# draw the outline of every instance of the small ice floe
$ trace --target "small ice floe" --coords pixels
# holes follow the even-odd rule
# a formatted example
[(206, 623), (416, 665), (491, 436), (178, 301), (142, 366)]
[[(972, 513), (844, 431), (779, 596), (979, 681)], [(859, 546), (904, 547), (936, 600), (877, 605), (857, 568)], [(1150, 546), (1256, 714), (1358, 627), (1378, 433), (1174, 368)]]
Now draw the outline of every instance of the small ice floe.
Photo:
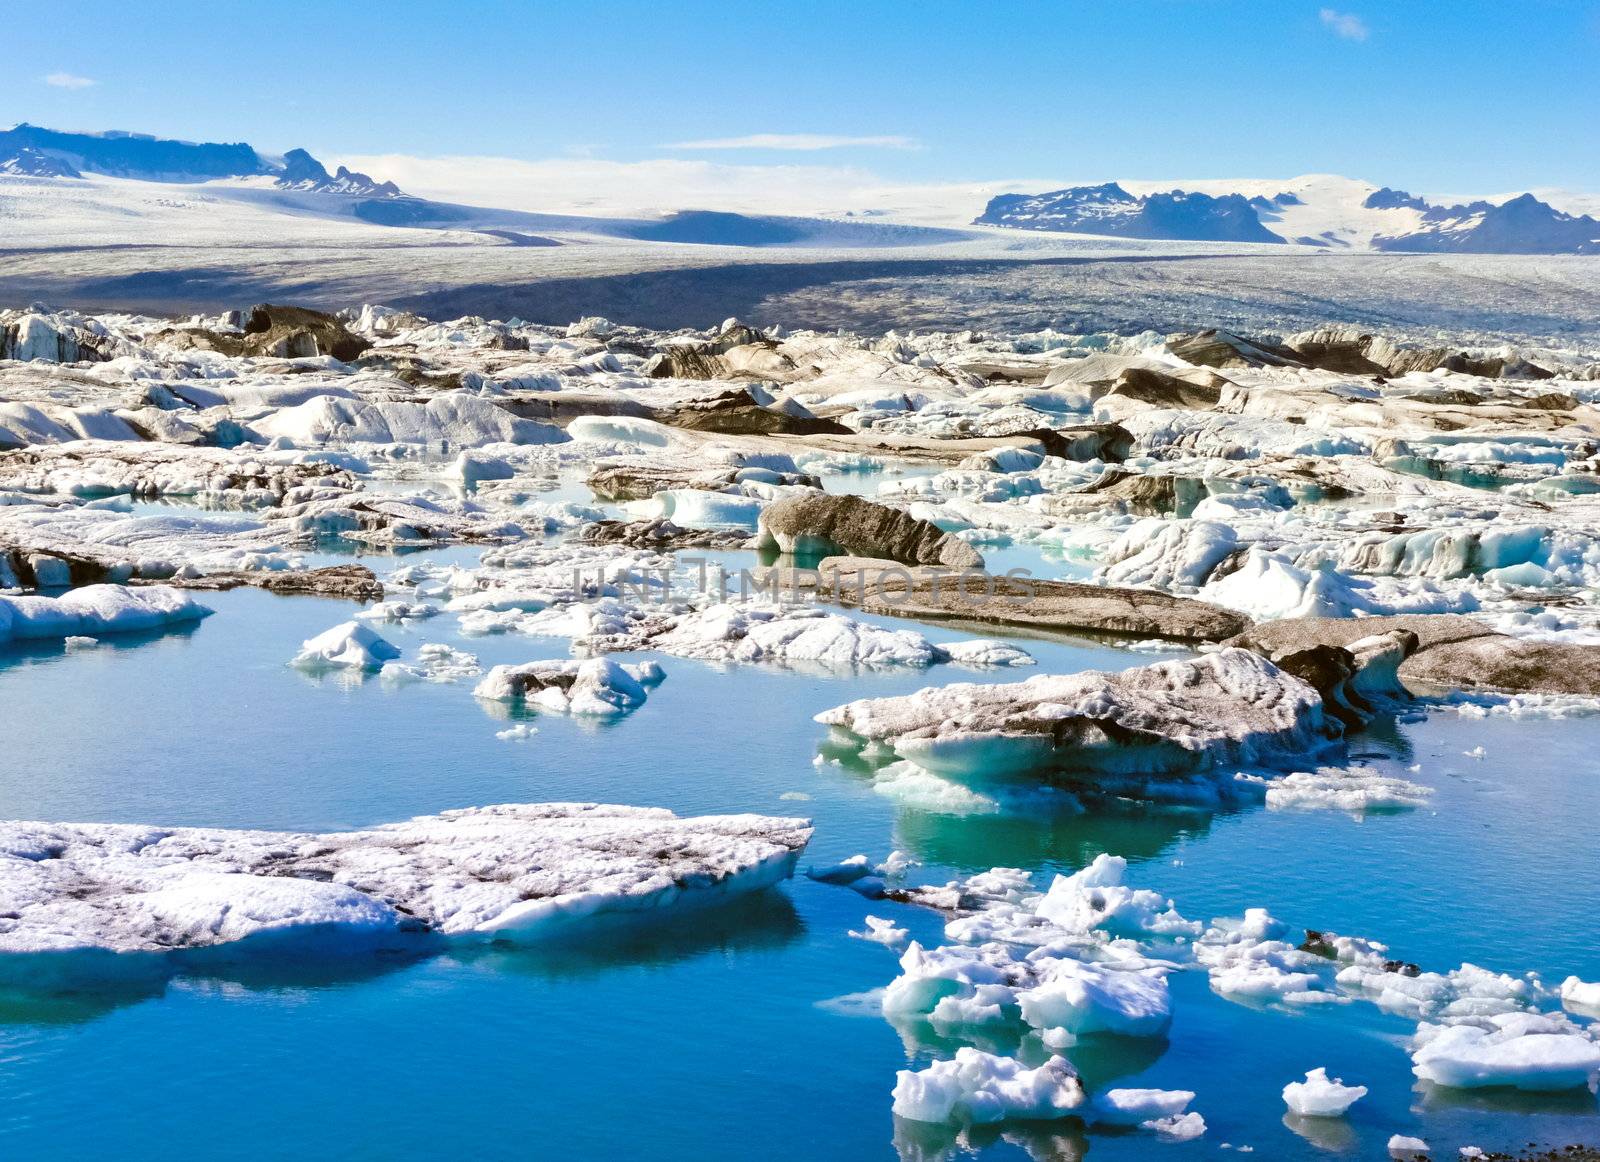
[(891, 852), (874, 870), (877, 874), (890, 879), (900, 879), (909, 869), (919, 865), (905, 853), (897, 849)]
[(505, 741), (525, 741), (538, 733), (538, 728), (529, 724), (523, 723), (495, 733), (497, 739)]
[(893, 1114), (918, 1122), (992, 1124), (1012, 1119), (1053, 1120), (1071, 1116), (1085, 1103), (1085, 1091), (1072, 1065), (1057, 1055), (1031, 1070), (1013, 1058), (993, 1055), (968, 1047), (958, 1049), (953, 1060), (935, 1062), (923, 1071), (899, 1070), (893, 1093)]
[(167, 586), (126, 586), (114, 584), (94, 584), (72, 590), (59, 597), (35, 595), (0, 596), (0, 644), (10, 641), (82, 639), (92, 635), (153, 630), (200, 620), (214, 612), (187, 593)]
[(515, 476), (515, 467), (505, 459), (478, 452), (463, 451), (444, 471), (443, 477), (464, 486), (471, 486), (480, 482), (510, 479)]
[(1023, 649), (996, 639), (971, 639), (965, 641), (945, 644), (935, 647), (946, 656), (946, 660), (960, 665), (977, 668), (1031, 666), (1037, 664), (1033, 656)]
[(1600, 982), (1585, 982), (1574, 976), (1569, 976), (1561, 984), (1559, 993), (1563, 1007), (1570, 1011), (1581, 1015), (1600, 1018)]
[[(315, 833), (26, 822), (0, 823), (0, 893), (7, 914), (0, 922), (0, 977), (27, 982), (35, 977), (68, 975), (69, 954), (112, 953), (129, 961), (89, 955), (84, 970), (96, 973), (220, 945), (330, 952), (375, 947), (430, 949), (442, 938), (536, 940), (609, 917), (640, 919), (686, 903), (705, 903), (774, 884), (789, 876), (811, 833), (805, 820), (746, 815), (681, 818), (659, 808), (558, 803), (504, 805), (457, 810), (360, 831)], [(20, 954), (51, 954), (51, 973)]]
[(1310, 810), (1327, 809), (1356, 813), (1419, 807), (1427, 804), (1434, 789), (1401, 778), (1382, 775), (1367, 769), (1325, 769), (1314, 772), (1296, 772), (1280, 778), (1270, 779), (1242, 774), (1236, 777), (1240, 782), (1254, 783), (1264, 788), (1267, 808), (1277, 810)]
[(1198, 1112), (1192, 1112), (1160, 1118), (1140, 1123), (1140, 1128), (1151, 1131), (1164, 1138), (1177, 1142), (1192, 1141), (1204, 1135), (1207, 1129), (1204, 1119)]
[(1367, 1095), (1368, 1091), (1365, 1086), (1345, 1086), (1341, 1079), (1330, 1079), (1325, 1068), (1319, 1067), (1308, 1072), (1303, 1082), (1291, 1082), (1283, 1088), (1282, 1096), (1291, 1113), (1308, 1117), (1342, 1117), (1355, 1102)]
[(70, 635), (63, 639), (63, 647), (66, 652), (76, 652), (95, 649), (102, 644), (98, 638), (90, 636)]
[(1481, 744), (1471, 749), (1463, 752), (1464, 757), (1480, 760), (1486, 757), (1487, 751)]
[(811, 880), (832, 885), (848, 887), (869, 898), (882, 898), (885, 888), (882, 877), (875, 874), (866, 855), (857, 854), (836, 864), (810, 868), (805, 874)]
[(809, 801), (812, 797), (809, 793), (797, 791), (787, 791), (780, 794), (778, 797), (780, 801)]
[(1465, 1088), (1504, 1086), (1535, 1092), (1585, 1088), (1594, 1089), (1600, 1077), (1600, 1041), (1562, 1015), (1512, 1011), (1469, 1023), (1419, 1025), (1412, 1057), (1414, 1075), (1438, 1085)]
[(1426, 1141), (1417, 1137), (1407, 1136), (1396, 1133), (1387, 1141), (1387, 1150), (1391, 1158), (1398, 1162), (1421, 1162), (1430, 1155), (1430, 1147)]
[(364, 671), (375, 671), (401, 656), (401, 651), (368, 626), (352, 620), (340, 624), (302, 643), (302, 648), (290, 664), (306, 670), (346, 669)]
[(546, 710), (576, 715), (607, 716), (622, 714), (645, 703), (649, 689), (664, 679), (664, 671), (653, 660), (631, 665), (617, 663), (606, 657), (582, 660), (566, 659), (494, 666), (474, 690), (475, 697), (491, 701), (529, 703)]
[(633, 626), (651, 635), (635, 644), (688, 658), (725, 663), (773, 663), (836, 670), (923, 667), (945, 662), (979, 668), (1034, 665), (1034, 659), (1026, 651), (998, 640), (982, 639), (939, 645), (913, 629), (878, 626), (813, 607), (722, 603), (668, 618), (633, 622)]
[(437, 605), (426, 601), (410, 602), (398, 600), (390, 600), (377, 603), (356, 614), (357, 619), (374, 621), (401, 622), (424, 619), (437, 615), (441, 611)]
[(1462, 718), (1506, 717), (1524, 720), (1561, 719), (1600, 716), (1600, 698), (1586, 695), (1537, 693), (1510, 694), (1482, 691), (1456, 691), (1443, 701), (1446, 706), (1452, 706)]
[(838, 885), (848, 885), (870, 874), (870, 865), (867, 855), (857, 854), (835, 864), (809, 868), (806, 873), (807, 878), (820, 882)]
[(864, 917), (864, 930), (849, 930), (848, 935), (852, 937), (881, 944), (890, 948), (897, 948), (903, 945), (909, 937), (909, 930), (896, 926), (891, 920), (869, 915)]
[(1196, 1094), (1190, 1091), (1128, 1088), (1113, 1088), (1094, 1096), (1087, 1118), (1091, 1123), (1114, 1126), (1137, 1126), (1163, 1119), (1171, 1119), (1183, 1115)]
[(428, 643), (419, 647), (415, 661), (410, 664), (392, 660), (383, 664), (380, 674), (386, 681), (399, 682), (414, 680), (442, 683), (461, 681), (477, 676), (483, 672), (477, 655), (440, 643)]

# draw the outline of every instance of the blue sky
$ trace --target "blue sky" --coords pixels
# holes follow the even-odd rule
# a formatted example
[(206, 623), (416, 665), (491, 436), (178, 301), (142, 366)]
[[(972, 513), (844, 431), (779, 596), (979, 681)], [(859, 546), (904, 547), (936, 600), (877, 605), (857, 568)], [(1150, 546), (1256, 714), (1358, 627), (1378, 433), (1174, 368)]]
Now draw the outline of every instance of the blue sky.
[[(1061, 175), (1083, 178), (1283, 177), (1335, 171), (1424, 192), (1490, 192), (1539, 187), (1600, 190), (1600, 0), (1436, 3), (1173, 0), (993, 4), (921, 3), (422, 3), (125, 3), (57, 3), (50, 17), (7, 21), (7, 67), (0, 76), (0, 118), (75, 129), (125, 128), (193, 139), (246, 140), (267, 152), (302, 145), (323, 156), (382, 155), (608, 159), (697, 158), (719, 163), (855, 166), (893, 182), (951, 182)], [(753, 137), (754, 148), (706, 148)]]

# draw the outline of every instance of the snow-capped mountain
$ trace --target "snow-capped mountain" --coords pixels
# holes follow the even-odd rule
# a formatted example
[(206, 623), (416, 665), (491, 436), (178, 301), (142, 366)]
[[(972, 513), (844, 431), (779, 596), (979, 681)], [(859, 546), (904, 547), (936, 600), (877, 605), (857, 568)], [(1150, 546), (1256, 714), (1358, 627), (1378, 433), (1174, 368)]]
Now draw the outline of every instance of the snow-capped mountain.
[(1007, 194), (994, 197), (975, 222), (981, 224), (1147, 239), (1175, 239), (1209, 241), (1282, 242), (1282, 238), (1266, 229), (1251, 202), (1239, 194), (1212, 195), (1179, 190), (1136, 197), (1114, 182), (1095, 186), (1076, 187), (1038, 195)]
[(1072, 187), (1040, 194), (1003, 194), (992, 199), (974, 224), (1071, 233), (1168, 240), (1294, 243), (1324, 248), (1365, 249), (1401, 252), (1600, 254), (1600, 220), (1566, 213), (1527, 193), (1501, 202), (1479, 201), (1455, 205), (1435, 204), (1407, 192), (1331, 175), (1312, 175), (1281, 182), (1248, 181), (1187, 183), (1186, 189), (1132, 182)]
[(293, 149), (284, 154), (284, 167), (275, 184), (278, 188), (346, 194), (371, 197), (403, 197), (402, 193), (393, 182), (380, 182), (363, 173), (349, 170), (341, 165), (331, 176), (321, 162), (304, 149)]
[(1483, 201), (1451, 206), (1430, 206), (1416, 199), (1423, 209), (1423, 226), (1408, 235), (1375, 238), (1374, 247), (1385, 250), (1466, 253), (1509, 253), (1532, 254), (1559, 253), (1600, 254), (1600, 222), (1593, 217), (1566, 214), (1527, 193), (1498, 204)]
[(23, 147), (5, 156), (0, 156), (0, 173), (16, 176), (82, 178), (81, 173), (67, 161), (59, 157), (44, 153), (30, 147)]
[(79, 178), (85, 173), (150, 181), (199, 182), (228, 178), (272, 177), (280, 189), (346, 194), (357, 197), (403, 198), (399, 187), (341, 167), (332, 176), (314, 156), (302, 149), (291, 150), (280, 160), (263, 155), (247, 144), (196, 143), (117, 131), (98, 133), (62, 132), (22, 123), (9, 130), (0, 130), (0, 172), (23, 176)]

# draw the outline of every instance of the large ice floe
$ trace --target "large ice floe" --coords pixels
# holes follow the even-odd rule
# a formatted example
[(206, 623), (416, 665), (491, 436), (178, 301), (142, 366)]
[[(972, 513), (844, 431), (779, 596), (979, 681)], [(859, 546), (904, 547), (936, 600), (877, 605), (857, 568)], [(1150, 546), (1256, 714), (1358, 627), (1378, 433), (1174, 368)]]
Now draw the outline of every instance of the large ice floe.
[(104, 584), (73, 589), (57, 597), (38, 595), (0, 596), (0, 644), (16, 641), (58, 640), (70, 637), (95, 637), (103, 634), (158, 630), (196, 622), (213, 612), (189, 594), (161, 586), (138, 587)]
[(933, 772), (1013, 775), (1054, 770), (1113, 773), (1180, 774), (1221, 764), (1272, 765), (1301, 760), (1331, 746), (1343, 733), (1338, 720), (1327, 713), (1317, 689), (1255, 653), (1230, 648), (1195, 659), (1153, 664), (1116, 673), (1090, 672), (1068, 675), (1041, 675), (1021, 683), (994, 685), (957, 684), (928, 688), (904, 697), (854, 701), (815, 716), (849, 743), (896, 756)]
[(378, 948), (429, 950), (446, 940), (538, 940), (573, 933), (590, 924), (645, 919), (767, 887), (788, 877), (811, 832), (804, 820), (744, 815), (681, 818), (657, 808), (555, 803), (468, 808), (361, 831), (310, 833), (25, 822), (0, 823), (0, 972), (12, 983), (44, 983), (55, 975), (146, 970), (149, 960), (232, 948), (239, 953), (292, 949), (298, 954)]

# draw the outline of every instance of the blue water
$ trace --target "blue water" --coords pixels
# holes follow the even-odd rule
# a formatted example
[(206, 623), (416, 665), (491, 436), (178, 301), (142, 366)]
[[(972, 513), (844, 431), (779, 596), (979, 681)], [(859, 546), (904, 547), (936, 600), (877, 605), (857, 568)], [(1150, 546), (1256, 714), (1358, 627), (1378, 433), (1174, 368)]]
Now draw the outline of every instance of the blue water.
[[(1258, 1158), (1379, 1157), (1391, 1132), (1420, 1134), (1448, 1158), (1456, 1146), (1600, 1141), (1594, 1098), (1584, 1094), (1534, 1098), (1419, 1091), (1401, 1041), (1415, 1026), (1358, 1003), (1291, 1015), (1242, 1007), (1211, 995), (1203, 974), (1177, 974), (1169, 1042), (1079, 1048), (1073, 1057), (1090, 1082), (1193, 1089), (1210, 1131), (1182, 1146), (1061, 1126), (1009, 1127), (962, 1138), (891, 1117), (893, 1073), (951, 1051), (926, 1030), (895, 1030), (861, 997), (895, 976), (894, 954), (845, 935), (869, 913), (891, 916), (925, 942), (940, 939), (939, 916), (801, 879), (744, 906), (627, 943), (537, 952), (485, 949), (410, 963), (265, 968), (117, 993), (0, 998), (0, 1142), (6, 1156), (119, 1157), (850, 1158), (1023, 1157), (1132, 1159), (1216, 1155), (1222, 1142), (1252, 1145)], [(829, 677), (661, 658), (669, 676), (638, 712), (609, 725), (541, 715), (533, 739), (509, 743), (467, 685), (313, 679), (285, 665), (302, 640), (350, 616), (350, 604), (242, 590), (204, 596), (217, 613), (189, 632), (131, 638), (79, 653), (46, 646), (0, 654), (0, 817), (309, 829), (357, 827), (470, 804), (571, 799), (662, 805), (684, 813), (748, 811), (812, 816), (818, 829), (807, 862), (902, 849), (923, 862), (914, 878), (930, 883), (999, 865), (1069, 871), (1102, 850), (1129, 857), (1132, 882), (1171, 894), (1183, 914), (1202, 919), (1263, 905), (1289, 923), (1386, 940), (1397, 955), (1443, 971), (1467, 960), (1498, 970), (1600, 978), (1600, 947), (1589, 923), (1600, 891), (1600, 772), (1595, 721), (1464, 720), (1442, 713), (1377, 728), (1351, 743), (1358, 760), (1438, 789), (1428, 809), (1354, 819), (1338, 813), (1104, 808), (1083, 816), (935, 816), (879, 796), (860, 773), (812, 762), (823, 733), (810, 716), (849, 698), (902, 693), (936, 681), (1017, 679), (954, 669)], [(1372, 1090), (1342, 1125), (1286, 1125), (1279, 1089), (1316, 1065)], [(380, 630), (409, 653), (424, 640), (462, 644), (488, 665), (561, 655), (565, 643), (513, 637), (458, 638), (451, 617)], [(1159, 656), (1091, 642), (1028, 642), (1047, 671), (1141, 665)]]

